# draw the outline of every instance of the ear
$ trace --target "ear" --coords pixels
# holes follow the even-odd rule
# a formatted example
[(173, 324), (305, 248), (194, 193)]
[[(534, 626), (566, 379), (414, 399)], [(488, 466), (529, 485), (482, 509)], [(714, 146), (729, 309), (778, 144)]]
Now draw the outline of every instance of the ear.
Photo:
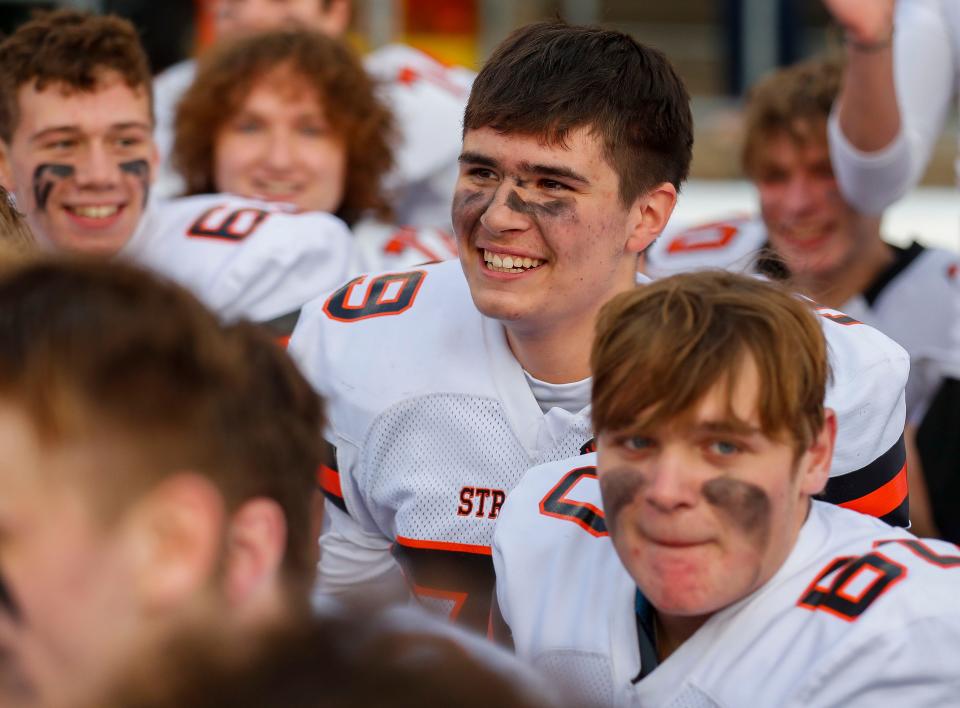
[(676, 204), (677, 198), (677, 192), (676, 187), (667, 181), (656, 186), (643, 195), (636, 199), (628, 215), (628, 223), (629, 237), (627, 243), (627, 251), (635, 253), (639, 253), (646, 249), (664, 229)]
[(285, 517), (282, 509), (276, 501), (261, 497), (244, 502), (230, 519), (227, 540), (227, 554), (224, 581), (227, 600), (233, 606), (247, 605), (258, 597), (271, 597), (278, 586), (285, 551), (287, 530)]
[(138, 501), (130, 513), (132, 551), (135, 559), (135, 574), (139, 595), (148, 609), (163, 609), (178, 607), (211, 583), (219, 566), (223, 545), (225, 511), (222, 496), (210, 480), (196, 473), (179, 473), (163, 480)]
[(827, 407), (825, 411), (825, 420), (823, 426), (806, 452), (801, 467), (800, 491), (807, 495), (814, 495), (820, 493), (824, 488), (828, 480), (831, 466), (837, 429), (837, 418), (835, 412)]
[(350, 0), (329, 0), (327, 7), (323, 12), (323, 16), (320, 29), (325, 34), (335, 37), (340, 37), (345, 34), (349, 26), (351, 10), (351, 4)]

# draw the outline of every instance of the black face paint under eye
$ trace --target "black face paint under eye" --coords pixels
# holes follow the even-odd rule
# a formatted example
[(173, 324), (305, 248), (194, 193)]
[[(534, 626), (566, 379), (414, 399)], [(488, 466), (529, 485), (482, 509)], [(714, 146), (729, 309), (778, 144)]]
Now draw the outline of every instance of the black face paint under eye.
[(464, 190), (460, 190), (455, 193), (453, 201), (453, 206), (452, 210), (454, 214), (458, 213), (467, 209), (475, 209), (477, 205), (486, 200), (480, 210), (481, 212), (486, 210), (493, 198), (493, 194), (480, 191)]
[(745, 533), (759, 539), (767, 535), (771, 520), (771, 501), (766, 492), (754, 484), (725, 477), (720, 477), (705, 482), (702, 487), (702, 492), (706, 501), (726, 516)]
[(7, 614), (14, 622), (19, 623), (21, 619), (21, 614), (19, 606), (13, 596), (8, 584), (0, 572), (0, 612)]
[(453, 223), (458, 230), (462, 229), (471, 230), (476, 221), (488, 208), (493, 199), (493, 192), (460, 189), (454, 195), (451, 214)]
[(58, 182), (71, 177), (75, 174), (75, 167), (69, 164), (51, 163), (44, 163), (37, 166), (33, 176), (33, 188), (35, 200), (38, 210), (45, 211), (50, 194), (53, 188)]
[(147, 160), (143, 159), (137, 159), (120, 163), (119, 164), (120, 171), (133, 175), (139, 179), (141, 183), (143, 191), (143, 198), (142, 202), (145, 207), (148, 199), (150, 188), (150, 166)]
[(546, 216), (554, 218), (564, 216), (568, 217), (573, 215), (573, 209), (571, 200), (563, 199), (552, 200), (542, 203), (524, 201), (514, 190), (507, 197), (505, 203), (511, 210), (534, 218)]
[(627, 469), (619, 469), (615, 468), (608, 471), (599, 478), (603, 506), (608, 528), (613, 528), (616, 518), (625, 506), (632, 502), (646, 482), (643, 475), (638, 474), (634, 471)]

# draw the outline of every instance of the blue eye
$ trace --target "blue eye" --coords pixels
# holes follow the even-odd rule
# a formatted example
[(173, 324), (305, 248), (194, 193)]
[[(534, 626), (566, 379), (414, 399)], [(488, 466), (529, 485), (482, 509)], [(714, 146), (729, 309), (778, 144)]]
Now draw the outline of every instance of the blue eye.
[(647, 449), (652, 447), (653, 443), (652, 439), (642, 436), (628, 436), (622, 439), (621, 444), (624, 447), (629, 450), (638, 451)]
[(710, 447), (711, 451), (722, 456), (729, 456), (740, 452), (740, 447), (732, 442), (722, 440), (711, 442)]

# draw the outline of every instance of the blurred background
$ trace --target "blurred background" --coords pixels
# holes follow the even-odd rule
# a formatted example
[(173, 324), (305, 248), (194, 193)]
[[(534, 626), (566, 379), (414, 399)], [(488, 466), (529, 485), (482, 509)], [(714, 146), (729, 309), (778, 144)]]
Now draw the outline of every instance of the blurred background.
[[(822, 51), (840, 51), (839, 35), (818, 0), (538, 0), (355, 0), (350, 38), (361, 52), (401, 40), (447, 62), (477, 69), (494, 46), (513, 29), (530, 21), (559, 17), (574, 23), (596, 24), (621, 30), (666, 53), (683, 76), (693, 96), (696, 134), (692, 179), (676, 218), (693, 221), (741, 209), (753, 210), (753, 191), (740, 180), (739, 157), (740, 103), (745, 90), (765, 72)], [(122, 15), (132, 20), (139, 28), (156, 72), (203, 50), (210, 40), (212, 24), (207, 0), (0, 0), (0, 31), (7, 32), (30, 16), (35, 9), (68, 6)], [(954, 130), (946, 129), (927, 170), (922, 188), (889, 210), (885, 227), (892, 241), (905, 240), (917, 232), (940, 245), (960, 249), (960, 207), (953, 188)]]

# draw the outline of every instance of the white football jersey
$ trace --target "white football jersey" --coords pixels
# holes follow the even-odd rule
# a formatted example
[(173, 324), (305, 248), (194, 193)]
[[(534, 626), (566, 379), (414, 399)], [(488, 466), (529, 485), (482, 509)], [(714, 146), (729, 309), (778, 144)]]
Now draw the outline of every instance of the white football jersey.
[[(960, 377), (960, 256), (944, 249), (928, 248), (914, 243), (905, 249), (894, 247), (895, 260), (865, 291), (847, 301), (839, 308), (845, 313), (880, 330), (903, 346), (910, 355), (911, 368), (906, 397), (908, 421), (918, 423), (944, 376)], [(648, 250), (646, 272), (654, 278), (688, 271), (714, 268), (746, 273), (764, 271), (761, 260), (768, 245), (766, 229), (760, 218), (742, 216), (666, 233)]]
[(645, 253), (645, 271), (650, 277), (658, 278), (685, 272), (707, 269), (720, 269), (741, 273), (756, 273), (757, 254), (767, 243), (767, 233), (761, 219), (747, 215), (737, 215), (729, 218), (691, 226), (669, 226)]
[(651, 653), (641, 651), (636, 585), (620, 562), (606, 531), (593, 454), (531, 469), (504, 505), (493, 543), (499, 609), (509, 627), (518, 655), (546, 672), (579, 705), (681, 708), (908, 706), (940, 707), (960, 704), (960, 679), (955, 652), (960, 645), (960, 550), (947, 542), (920, 539), (868, 516), (815, 500), (791, 554), (770, 581), (742, 600), (716, 613), (671, 655), (657, 666)]
[(151, 202), (133, 236), (121, 251), (120, 256), (167, 276), (190, 290), (211, 309), (227, 319), (243, 317), (258, 322), (270, 324), (279, 335), (289, 335), (303, 304), (341, 283), (346, 278), (355, 259), (353, 238), (344, 223), (327, 213), (293, 213), (281, 205), (250, 200), (230, 195), (217, 194)]
[[(380, 82), (381, 98), (394, 115), (400, 136), (399, 143), (395, 147), (395, 168), (386, 180), (399, 223), (415, 226), (450, 228), (450, 205), (458, 172), (457, 159), (461, 150), (463, 113), (475, 73), (464, 68), (446, 66), (413, 47), (392, 43), (364, 57), (364, 65), (368, 72)], [(163, 163), (156, 188), (161, 196), (173, 196), (182, 190), (182, 179), (169, 167), (169, 156), (174, 143), (174, 123), (177, 104), (191, 84), (196, 72), (196, 61), (188, 60), (170, 67), (155, 78), (153, 87), (156, 122), (155, 136)]]
[(457, 258), (458, 252), (455, 238), (444, 229), (424, 227), (398, 226), (371, 219), (362, 219), (350, 228), (354, 236), (357, 260), (352, 273), (366, 273), (405, 269), (419, 265)]
[(446, 66), (419, 50), (407, 45), (391, 44), (377, 50), (365, 57), (364, 64), (368, 72), (379, 80), (384, 100), (395, 116), (402, 138), (395, 154), (396, 166), (386, 185), (396, 194), (396, 217), (398, 222), (415, 226), (431, 226), (450, 228), (450, 206), (458, 173), (458, 157), (461, 151), (463, 114), (475, 73), (464, 68)]
[(192, 83), (196, 72), (196, 62), (192, 59), (187, 59), (170, 66), (155, 76), (152, 83), (154, 114), (155, 122), (154, 137), (161, 160), (153, 191), (158, 196), (166, 198), (182, 195), (185, 189), (185, 183), (181, 175), (173, 169), (170, 159), (175, 139), (175, 124), (176, 110), (180, 100)]
[(350, 592), (360, 583), (378, 581), (395, 569), (390, 547), (404, 568), (409, 583), (422, 601), (473, 627), (486, 630), (493, 590), (490, 542), (501, 505), (524, 471), (535, 464), (575, 455), (591, 438), (587, 410), (571, 413), (556, 407), (544, 415), (506, 341), (502, 324), (481, 315), (473, 303), (458, 260), (401, 272), (359, 277), (329, 297), (306, 306), (289, 347), (306, 376), (326, 399), (331, 442), (336, 446), (339, 475), (327, 480), (329, 528), (321, 539), (320, 588), (330, 592)]
[[(303, 371), (327, 401), (330, 441), (336, 446), (339, 472), (328, 470), (324, 482), (331, 526), (321, 539), (320, 588), (326, 592), (350, 592), (359, 584), (384, 581), (395, 569), (390, 549), (399, 557), (412, 587), (422, 600), (441, 606), (452, 616), (485, 629), (492, 584), (489, 550), (493, 527), (506, 496), (529, 467), (584, 451), (592, 436), (587, 408), (572, 414), (556, 406), (543, 414), (520, 365), (508, 348), (502, 324), (477, 312), (458, 261), (355, 279), (329, 297), (306, 307), (289, 346)], [(832, 472), (836, 480), (830, 499), (898, 519), (906, 510), (906, 484), (901, 436), (904, 422), (903, 390), (908, 368), (906, 352), (882, 334), (832, 311), (822, 312), (834, 374), (827, 402), (838, 411), (839, 431)]]

